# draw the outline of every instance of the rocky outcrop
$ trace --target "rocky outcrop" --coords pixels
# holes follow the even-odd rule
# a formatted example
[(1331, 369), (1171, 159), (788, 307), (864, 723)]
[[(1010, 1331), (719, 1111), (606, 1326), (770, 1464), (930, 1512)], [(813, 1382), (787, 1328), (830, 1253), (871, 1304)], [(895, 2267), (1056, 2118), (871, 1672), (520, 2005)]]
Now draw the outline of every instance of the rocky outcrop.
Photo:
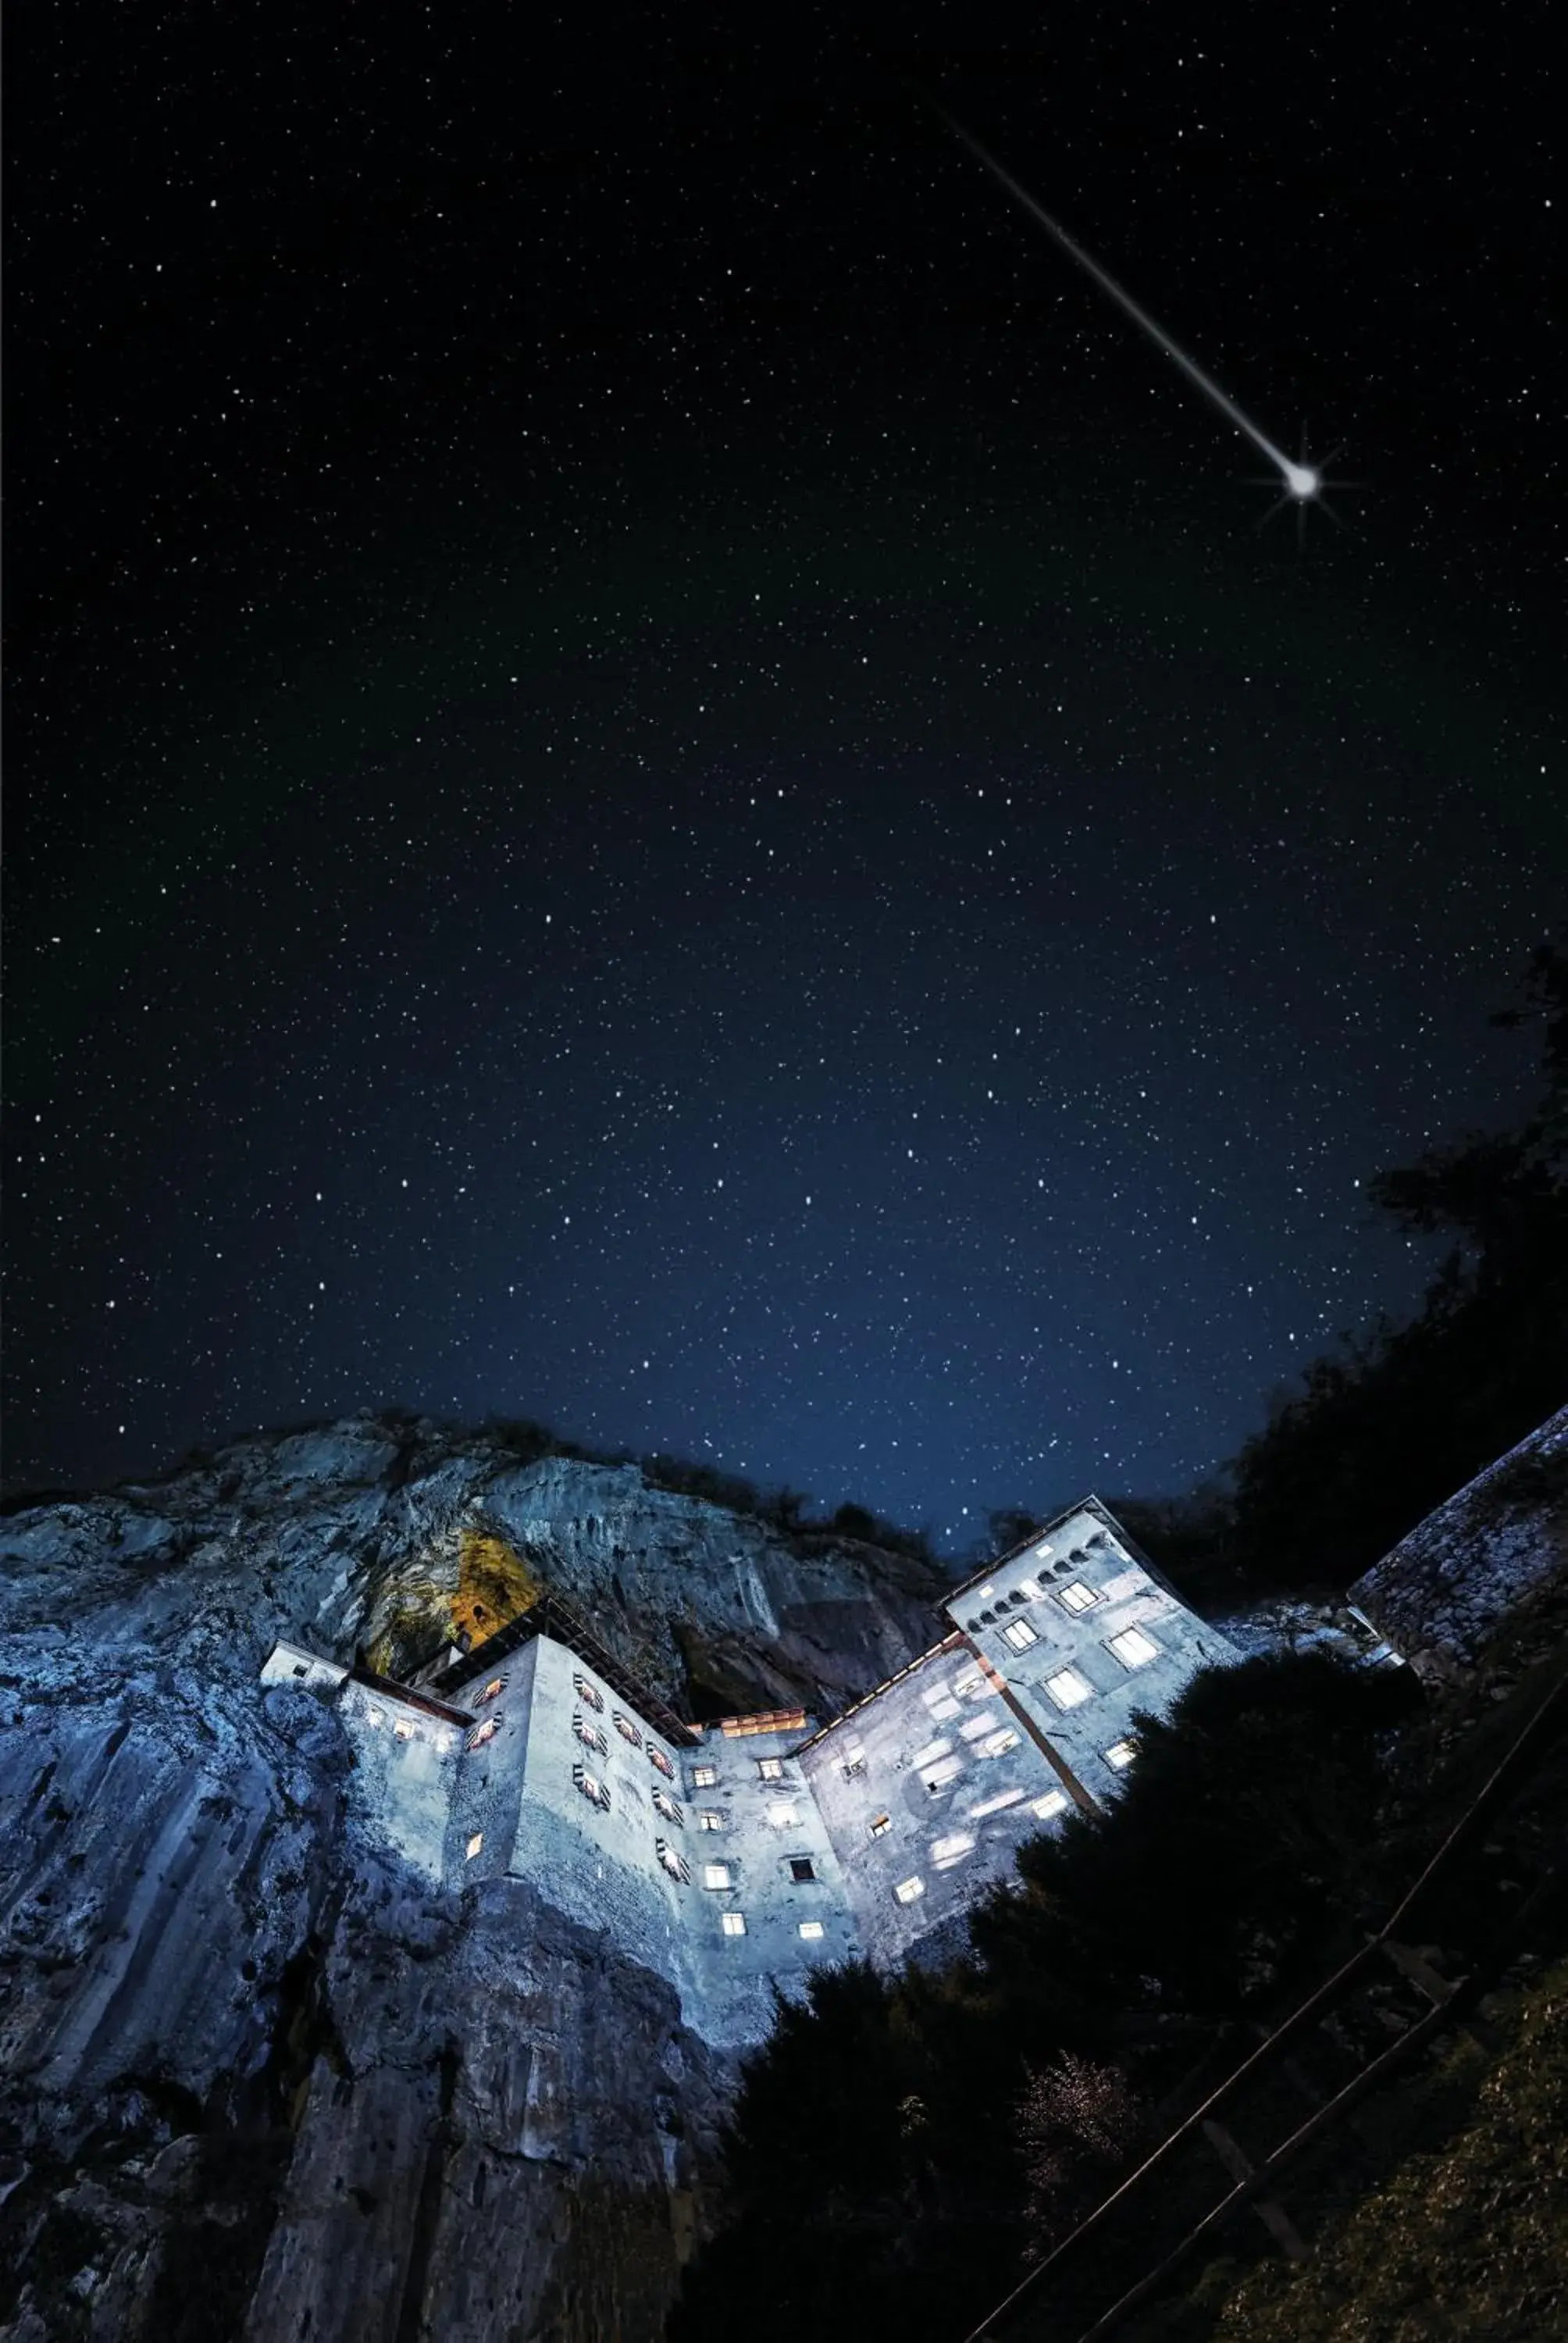
[(368, 1416), (312, 1433), (243, 1442), (158, 1483), (21, 1511), (0, 1526), (0, 2332), (23, 2339), (383, 2338), (386, 2343), (653, 2336), (702, 2211), (731, 2063), (685, 2028), (674, 1989), (511, 1877), (447, 1895), (401, 1865), (366, 1826), (348, 1748), (334, 1715), (306, 1690), (257, 1685), (258, 1665), (279, 1634), (403, 1672), (458, 1634), (478, 1642), (544, 1587), (570, 1599), (606, 1643), (677, 1706), (806, 1704), (824, 1714), (869, 1688), (930, 1641), (934, 1574), (905, 1558), (821, 1534), (794, 1534), (648, 1485), (635, 1467), (512, 1455), (503, 1443)]
[(1487, 1646), (1501, 1627), (1559, 1596), (1568, 1577), (1568, 1412), (1566, 1407), (1426, 1518), (1350, 1590), (1350, 1598), (1421, 1674), (1433, 1681), (1458, 1680), (1483, 1663)]

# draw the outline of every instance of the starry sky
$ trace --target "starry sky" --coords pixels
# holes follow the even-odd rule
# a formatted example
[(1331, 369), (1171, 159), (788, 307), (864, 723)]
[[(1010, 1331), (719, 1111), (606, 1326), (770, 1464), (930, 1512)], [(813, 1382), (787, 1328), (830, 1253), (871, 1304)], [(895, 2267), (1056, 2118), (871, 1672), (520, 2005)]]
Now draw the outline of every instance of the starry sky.
[[(1429, 1258), (1372, 1218), (1357, 1183), (1465, 1126), (1507, 1121), (1531, 1096), (1530, 1041), (1485, 1025), (1564, 900), (1551, 206), (1543, 11), (1508, 0), (1467, 22), (1411, 1), (1047, 12), (967, 5), (601, 11), (129, 10), (85, 0), (13, 27), (10, 109), (5, 1476), (10, 1488), (117, 1480), (244, 1429), (397, 1403), (462, 1421), (528, 1414), (605, 1449), (668, 1450), (930, 1527), (957, 1554), (995, 1506), (1183, 1489), (1232, 1452), (1314, 1348), (1420, 1293)], [(924, 100), (969, 126), (1282, 447), (1332, 458), (1330, 509), (1273, 518), (1263, 460), (995, 184)]]

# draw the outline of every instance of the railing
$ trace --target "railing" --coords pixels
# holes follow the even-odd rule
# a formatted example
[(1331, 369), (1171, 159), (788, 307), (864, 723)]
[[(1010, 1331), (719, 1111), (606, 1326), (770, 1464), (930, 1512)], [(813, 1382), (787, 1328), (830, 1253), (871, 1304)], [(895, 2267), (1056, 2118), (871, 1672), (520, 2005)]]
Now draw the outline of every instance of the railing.
[[(1111, 2194), (971, 2331), (965, 2343), (994, 2343), (1020, 2330), (1020, 2321), (1091, 2241), (1163, 2175), (1181, 2147), (1202, 2137), (1235, 2177), (1235, 2185), (1077, 2337), (1077, 2343), (1098, 2343), (1161, 2288), (1181, 2263), (1243, 2207), (1258, 2201), (1284, 2167), (1336, 2125), (1402, 2060), (1427, 2045), (1468, 2012), (1485, 1983), (1479, 1962), (1464, 1976), (1447, 1980), (1402, 1938), (1418, 1907), (1486, 1820), (1545, 1739), (1548, 1725), (1568, 1703), (1568, 1672), (1558, 1677), (1470, 1805), (1379, 1930), (1301, 2005)], [(1217, 2120), (1221, 2111), (1359, 1987), (1381, 1961), (1387, 1961), (1432, 2005), (1421, 2017), (1254, 2166)], [(1278, 2207), (1257, 2206), (1287, 2250), (1304, 2250)]]

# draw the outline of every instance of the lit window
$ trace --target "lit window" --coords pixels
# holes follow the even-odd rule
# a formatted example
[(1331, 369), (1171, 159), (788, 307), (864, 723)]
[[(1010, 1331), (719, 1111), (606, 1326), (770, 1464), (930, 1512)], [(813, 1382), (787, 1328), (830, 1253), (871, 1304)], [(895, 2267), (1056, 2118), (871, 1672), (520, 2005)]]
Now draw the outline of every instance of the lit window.
[(728, 1889), (731, 1885), (731, 1870), (729, 1864), (720, 1862), (709, 1862), (703, 1865), (703, 1883), (705, 1887), (711, 1890)]
[(884, 1813), (873, 1818), (869, 1825), (869, 1835), (874, 1839), (885, 1835), (890, 1828), (890, 1815)]
[(498, 1733), (500, 1720), (498, 1716), (493, 1715), (483, 1722), (467, 1736), (467, 1748), (471, 1752), (480, 1747), (495, 1737)]
[(929, 1743), (915, 1752), (910, 1762), (919, 1769), (924, 1769), (950, 1754), (952, 1746), (951, 1742), (945, 1738), (939, 1738)]
[(970, 1819), (980, 1819), (1015, 1805), (1021, 1801), (1025, 1794), (1023, 1788), (1014, 1785), (970, 1806), (967, 1811)]
[(767, 1817), (769, 1824), (776, 1828), (795, 1827), (798, 1818), (797, 1810), (793, 1803), (784, 1802), (776, 1802), (769, 1805), (767, 1811)]
[(781, 1759), (775, 1757), (764, 1757), (758, 1761), (760, 1778), (770, 1781), (783, 1779), (784, 1766)]
[(800, 1884), (814, 1880), (816, 1875), (812, 1858), (801, 1856), (789, 1859), (792, 1883)]
[(955, 1833), (938, 1839), (931, 1844), (930, 1853), (933, 1861), (939, 1868), (945, 1868), (960, 1860), (972, 1850), (976, 1843), (973, 1835), (969, 1833)]
[(1010, 1619), (1002, 1628), (1002, 1640), (1014, 1650), (1022, 1651), (1040, 1640), (1031, 1624), (1023, 1617)]
[(934, 1795), (947, 1787), (963, 1770), (963, 1761), (959, 1755), (950, 1755), (926, 1769), (922, 1775), (928, 1793)]
[(1125, 1770), (1134, 1762), (1136, 1752), (1134, 1745), (1129, 1740), (1121, 1739), (1111, 1745), (1104, 1753), (1106, 1763), (1115, 1770)]
[(647, 1753), (654, 1768), (668, 1779), (674, 1780), (675, 1769), (671, 1762), (663, 1752), (649, 1742)]
[(573, 1680), (575, 1689), (581, 1699), (597, 1713), (602, 1713), (604, 1703), (602, 1694), (593, 1684), (580, 1674), (575, 1674)]
[(617, 1710), (613, 1715), (613, 1721), (616, 1728), (623, 1739), (635, 1748), (643, 1746), (642, 1735), (637, 1725)]
[(605, 1735), (600, 1730), (579, 1715), (574, 1715), (572, 1725), (573, 1733), (585, 1746), (600, 1756), (606, 1754), (608, 1746)]
[(1031, 1812), (1040, 1819), (1049, 1819), (1065, 1810), (1069, 1804), (1069, 1800), (1065, 1793), (1058, 1788), (1045, 1794), (1032, 1803)]
[(575, 1785), (593, 1805), (607, 1812), (610, 1805), (610, 1796), (608, 1789), (597, 1776), (587, 1771), (581, 1764), (573, 1765), (572, 1777)]
[(822, 1939), (824, 1934), (824, 1925), (819, 1921), (806, 1921), (799, 1924), (799, 1934), (801, 1938), (812, 1941)]
[(658, 1861), (668, 1875), (679, 1884), (689, 1884), (691, 1877), (690, 1868), (685, 1858), (661, 1836), (656, 1842), (656, 1849)]
[(984, 1673), (980, 1667), (976, 1666), (967, 1670), (958, 1677), (954, 1685), (954, 1692), (961, 1697), (971, 1697), (984, 1691), (985, 1685)]
[(1052, 1546), (1048, 1542), (1038, 1544), (1033, 1551), (1035, 1559), (1044, 1561), (1050, 1559), (1053, 1552)]
[(718, 1778), (717, 1769), (713, 1765), (699, 1765), (693, 1767), (692, 1774), (693, 1785), (698, 1788), (710, 1787), (716, 1785)]
[(498, 1676), (486, 1684), (479, 1696), (481, 1704), (498, 1698), (505, 1687), (506, 1680), (505, 1676)]
[[(412, 1722), (404, 1718), (396, 1719), (394, 1728), (396, 1736), (401, 1740), (408, 1740), (414, 1737), (416, 1729)], [(493, 1732), (495, 1728), (493, 1720), (489, 1728)]]
[(684, 1827), (684, 1813), (678, 1804), (657, 1786), (652, 1793), (652, 1800), (655, 1809), (668, 1821), (680, 1827)]
[(472, 1835), (467, 1840), (466, 1847), (466, 1859), (471, 1860), (479, 1855), (483, 1846), (483, 1833), (479, 1832)]
[(1056, 1590), (1058, 1599), (1070, 1613), (1078, 1614), (1093, 1605), (1099, 1598), (1093, 1590), (1081, 1581), (1072, 1581)]
[(971, 1599), (978, 1604), (983, 1604), (995, 1594), (995, 1582), (989, 1582), (979, 1589)]
[(1131, 1627), (1108, 1639), (1108, 1647), (1126, 1667), (1131, 1669), (1146, 1664), (1159, 1656), (1159, 1646), (1139, 1627)]
[(1019, 1737), (1016, 1732), (1006, 1726), (990, 1733), (980, 1745), (980, 1754), (985, 1756), (997, 1756), (1019, 1745)]
[(727, 1936), (737, 1937), (747, 1934), (747, 1926), (744, 1915), (737, 1911), (726, 1911), (721, 1916), (721, 1932)]
[(1025, 1578), (1020, 1582), (1020, 1591), (1029, 1601), (1037, 1602), (1044, 1600), (1044, 1590), (1036, 1579)]
[(894, 1890), (896, 1900), (902, 1905), (911, 1904), (925, 1893), (924, 1880), (917, 1875), (898, 1884)]
[(1092, 1688), (1076, 1670), (1068, 1667), (1047, 1678), (1045, 1688), (1057, 1705), (1063, 1710), (1071, 1709), (1091, 1697)]
[(714, 1810), (701, 1810), (699, 1815), (699, 1829), (705, 1832), (719, 1832), (725, 1828), (725, 1819), (721, 1812)]

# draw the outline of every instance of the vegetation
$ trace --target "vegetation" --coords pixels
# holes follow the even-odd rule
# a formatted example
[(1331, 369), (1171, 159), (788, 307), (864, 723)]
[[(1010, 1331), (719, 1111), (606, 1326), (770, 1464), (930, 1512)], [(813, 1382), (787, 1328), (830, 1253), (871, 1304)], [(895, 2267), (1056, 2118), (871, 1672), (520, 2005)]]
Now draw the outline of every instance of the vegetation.
[(669, 2333), (672, 2343), (701, 2343), (731, 2332), (739, 2301), (757, 2343), (809, 2331), (827, 2343), (865, 2334), (868, 2298), (889, 2331), (949, 2339), (991, 2307), (1001, 2275), (1061, 2231), (1138, 2148), (1154, 2108), (1236, 2022), (1307, 1980), (1350, 1940), (1362, 1916), (1351, 1879), (1372, 1829), (1387, 1733), (1410, 1694), (1402, 1679), (1316, 1654), (1260, 1659), (1195, 1678), (1166, 1722), (1140, 1721), (1140, 1761), (1109, 1816), (1081, 1816), (1021, 1850), (1019, 1887), (997, 1893), (974, 1916), (971, 1954), (942, 1970), (882, 1977), (862, 1964), (818, 1975), (802, 2006), (781, 2006), (775, 2036), (748, 2065), (728, 2144), (731, 2220), (694, 2268)]

